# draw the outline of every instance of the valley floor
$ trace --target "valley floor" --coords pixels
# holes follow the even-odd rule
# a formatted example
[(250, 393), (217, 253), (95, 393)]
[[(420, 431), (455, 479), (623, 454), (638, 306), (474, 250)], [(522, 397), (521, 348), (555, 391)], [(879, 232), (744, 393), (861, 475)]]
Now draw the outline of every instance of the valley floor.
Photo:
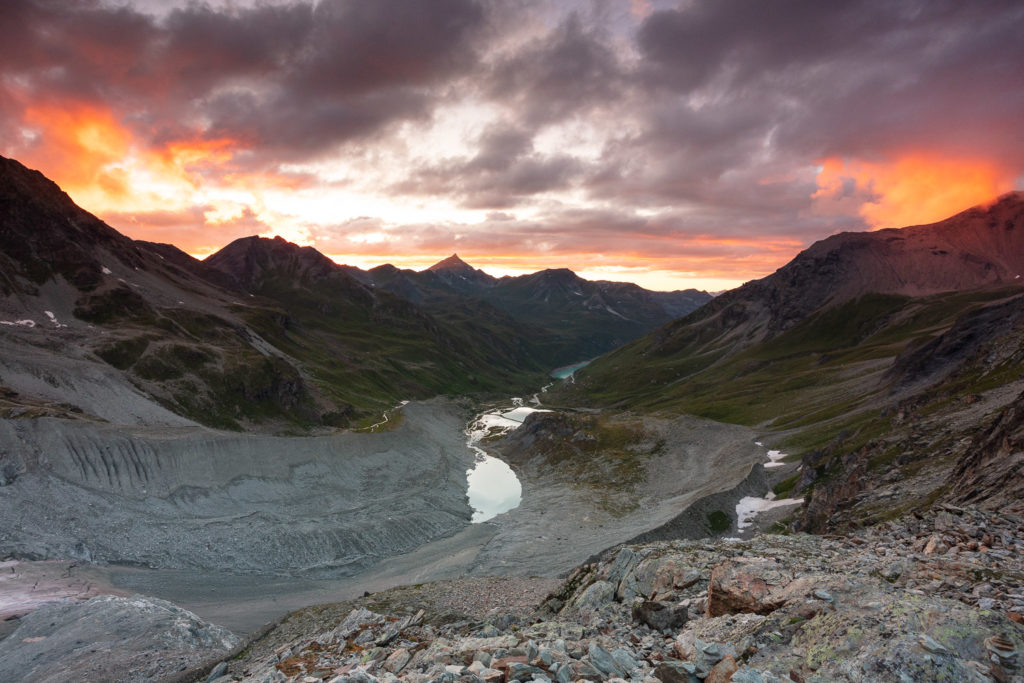
[[(239, 633), (249, 632), (293, 609), (402, 585), (466, 576), (515, 575), (556, 576), (606, 548), (673, 521), (692, 503), (708, 496), (740, 497), (765, 490), (761, 454), (749, 429), (692, 418), (646, 419), (648, 430), (669, 444), (644, 464), (645, 476), (631, 488), (608, 492), (524, 462), (514, 465), (524, 485), (522, 505), (489, 521), (472, 525), (465, 497), (465, 471), (473, 459), (462, 432), (468, 413), (452, 403), (434, 401), (405, 405), (399, 427), (387, 433), (307, 438), (243, 437), (187, 428), (118, 429), (56, 420), (7, 420), (3, 426), (11, 439), (42, 455), (0, 490), (0, 512), (9, 522), (0, 534), (5, 550), (15, 556), (55, 558), (60, 561), (11, 563), (11, 576), (0, 587), (0, 602), (8, 606), (2, 618), (22, 614), (55, 597), (137, 593), (161, 597)], [(433, 516), (446, 521), (424, 528), (396, 520)], [(364, 551), (359, 562), (331, 563), (354, 548)], [(41, 592), (36, 580), (43, 575), (49, 592)], [(202, 458), (206, 469), (197, 472), (190, 466)]]

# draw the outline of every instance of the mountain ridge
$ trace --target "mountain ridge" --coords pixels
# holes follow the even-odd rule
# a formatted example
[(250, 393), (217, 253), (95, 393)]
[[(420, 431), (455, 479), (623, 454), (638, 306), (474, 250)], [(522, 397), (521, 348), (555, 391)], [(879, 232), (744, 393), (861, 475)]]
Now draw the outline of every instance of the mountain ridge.
[[(1024, 193), (1017, 192), (930, 225), (833, 236), (814, 244), (772, 275), (723, 294), (700, 309), (598, 359), (577, 373), (575, 383), (561, 387), (552, 399), (564, 405), (646, 412), (679, 412), (757, 427), (774, 446), (799, 458), (799, 471), (792, 465), (780, 470), (777, 492), (803, 494), (805, 506), (790, 522), (795, 529), (823, 531), (877, 522), (901, 511), (927, 508), (937, 499), (956, 503), (963, 482), (973, 482), (979, 494), (970, 501), (995, 505), (1008, 499), (1000, 492), (1020, 490), (1024, 478), (1014, 437), (1024, 383), (1024, 287)], [(1005, 413), (1003, 448), (996, 437), (978, 440)], [(973, 442), (985, 455), (970, 455)]]
[[(258, 272), (276, 258), (279, 279), (285, 271), (298, 278), (315, 273), (320, 279), (341, 270), (355, 281), (376, 291), (387, 291), (413, 303), (437, 317), (458, 319), (465, 325), (473, 315), (492, 320), (507, 318), (502, 324), (522, 326), (524, 333), (536, 342), (538, 357), (552, 367), (595, 357), (711, 300), (711, 295), (695, 289), (660, 292), (647, 290), (633, 283), (585, 280), (568, 268), (548, 269), (525, 275), (496, 278), (462, 260), (456, 253), (419, 272), (385, 264), (367, 270), (337, 264), (310, 246), (289, 248), (282, 238), (241, 237), (205, 259), (203, 263), (250, 287), (258, 287)], [(255, 256), (257, 247), (266, 253)], [(297, 265), (304, 258), (306, 266)]]

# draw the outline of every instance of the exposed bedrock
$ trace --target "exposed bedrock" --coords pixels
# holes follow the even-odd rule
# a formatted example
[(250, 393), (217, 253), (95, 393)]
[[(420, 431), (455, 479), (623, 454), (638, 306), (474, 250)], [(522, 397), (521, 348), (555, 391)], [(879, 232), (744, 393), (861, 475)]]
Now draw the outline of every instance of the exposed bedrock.
[(401, 426), (393, 432), (292, 438), (224, 433), (200, 428), (126, 428), (46, 418), (0, 421), (0, 520), (0, 552), (35, 558), (70, 558), (102, 563), (127, 563), (166, 568), (188, 568), (235, 572), (293, 573), (347, 575), (391, 555), (407, 552), (431, 540), (453, 534), (468, 524), (472, 512), (465, 497), (466, 469), (473, 460), (462, 433), (465, 417), (449, 402), (435, 401), (406, 405)]

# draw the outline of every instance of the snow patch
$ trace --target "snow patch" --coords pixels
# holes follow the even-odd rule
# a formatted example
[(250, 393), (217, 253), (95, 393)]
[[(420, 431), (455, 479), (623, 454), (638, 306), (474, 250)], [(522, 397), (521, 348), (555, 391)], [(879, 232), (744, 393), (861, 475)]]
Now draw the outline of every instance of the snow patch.
[(547, 410), (520, 406), (510, 410), (496, 410), (481, 414), (468, 426), (467, 432), (471, 440), (475, 442), (491, 434), (505, 434), (521, 426), (529, 414), (536, 412), (551, 412)]
[(608, 312), (625, 320), (630, 320), (624, 316), (613, 309), (609, 306), (606, 305), (605, 308)]
[(776, 499), (774, 492), (769, 492), (765, 498), (745, 497), (740, 500), (736, 506), (737, 530), (742, 531), (750, 526), (757, 515), (762, 512), (775, 508), (799, 504), (803, 503), (803, 498), (792, 498)]
[(65, 324), (61, 324), (57, 319), (54, 313), (48, 310), (43, 311), (49, 319), (51, 323), (53, 323), (55, 327), (60, 328), (65, 328), (68, 326)]
[(32, 328), (36, 327), (36, 321), (29, 319), (13, 321), (0, 321), (0, 324), (10, 326), (22, 326)]
[(112, 274), (112, 271), (108, 268), (105, 266), (101, 266), (101, 270), (104, 275), (108, 275)]

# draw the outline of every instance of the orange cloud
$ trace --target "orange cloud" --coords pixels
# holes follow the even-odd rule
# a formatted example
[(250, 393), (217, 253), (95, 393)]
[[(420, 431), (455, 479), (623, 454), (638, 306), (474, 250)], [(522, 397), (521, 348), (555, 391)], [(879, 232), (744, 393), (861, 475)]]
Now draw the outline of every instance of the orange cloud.
[(872, 228), (897, 227), (936, 222), (972, 206), (989, 202), (1014, 188), (1015, 176), (1013, 171), (988, 160), (941, 157), (925, 153), (909, 153), (889, 162), (873, 162), (832, 158), (825, 159), (817, 179), (818, 191), (812, 196), (816, 200), (830, 200), (838, 211), (857, 212)]
[(23, 160), (31, 166), (42, 168), (46, 174), (68, 192), (78, 194), (99, 192), (116, 196), (124, 196), (129, 191), (124, 174), (109, 171), (108, 165), (125, 157), (130, 151), (131, 137), (110, 113), (91, 106), (61, 104), (29, 106), (24, 110), (23, 119), (26, 127), (38, 142), (29, 149)]
[[(268, 229), (255, 218), (250, 207), (259, 207), (258, 194), (268, 188), (297, 187), (302, 177), (243, 173), (230, 169), (239, 143), (227, 138), (211, 139), (194, 138), (174, 140), (157, 147), (138, 137), (109, 110), (73, 100), (25, 106), (22, 113), (23, 143), (5, 151), (54, 180), (78, 203), (132, 237), (173, 242), (189, 250), (206, 245), (221, 232), (226, 234), (225, 241), (237, 236), (240, 229)], [(169, 224), (159, 217), (175, 216)]]

